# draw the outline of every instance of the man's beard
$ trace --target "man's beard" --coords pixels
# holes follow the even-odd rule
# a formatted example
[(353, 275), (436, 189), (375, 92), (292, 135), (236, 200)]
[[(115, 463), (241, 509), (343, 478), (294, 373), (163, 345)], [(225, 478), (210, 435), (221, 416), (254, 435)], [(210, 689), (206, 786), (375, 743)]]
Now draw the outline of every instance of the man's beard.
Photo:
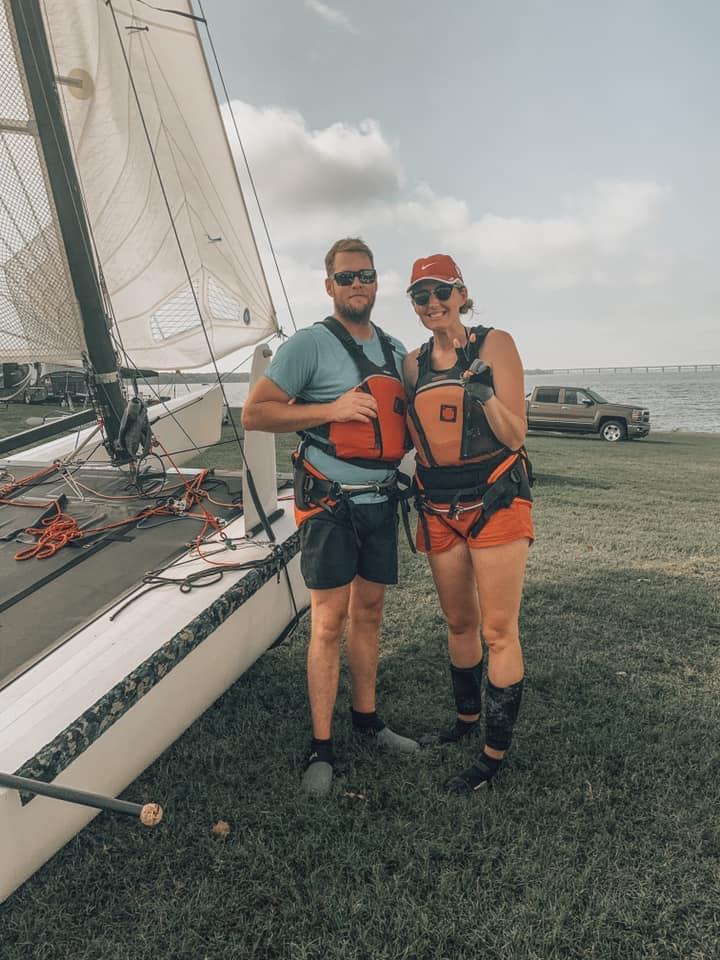
[(370, 316), (375, 302), (375, 298), (373, 295), (362, 308), (356, 307), (349, 304), (342, 304), (336, 300), (334, 302), (335, 308), (338, 316), (349, 322), (359, 324), (368, 324), (370, 320)]

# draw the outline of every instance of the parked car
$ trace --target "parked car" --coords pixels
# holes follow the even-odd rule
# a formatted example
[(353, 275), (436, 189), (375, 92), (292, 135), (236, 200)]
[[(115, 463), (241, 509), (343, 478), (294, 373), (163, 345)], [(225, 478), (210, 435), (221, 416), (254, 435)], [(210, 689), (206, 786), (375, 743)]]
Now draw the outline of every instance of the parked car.
[(535, 431), (546, 431), (591, 434), (598, 434), (607, 442), (646, 437), (650, 431), (650, 411), (643, 407), (609, 402), (593, 390), (581, 387), (555, 386), (536, 386), (525, 402), (529, 429)]

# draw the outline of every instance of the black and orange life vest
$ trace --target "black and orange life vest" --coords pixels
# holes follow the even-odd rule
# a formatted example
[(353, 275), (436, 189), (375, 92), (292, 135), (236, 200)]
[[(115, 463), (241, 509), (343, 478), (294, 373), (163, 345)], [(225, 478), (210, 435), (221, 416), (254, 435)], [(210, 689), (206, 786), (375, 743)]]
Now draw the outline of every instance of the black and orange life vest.
[(367, 357), (362, 348), (336, 318), (329, 317), (321, 322), (341, 343), (356, 365), (360, 382), (355, 389), (373, 396), (378, 403), (378, 416), (369, 423), (356, 421), (330, 422), (300, 433), (304, 445), (310, 444), (339, 459), (361, 466), (395, 469), (409, 447), (406, 424), (407, 403), (403, 381), (397, 369), (392, 345), (388, 336), (376, 326), (384, 358), (383, 366), (377, 366)]
[[(465, 362), (459, 357), (454, 366), (446, 370), (436, 371), (431, 368), (432, 338), (421, 347), (418, 356), (418, 374), (413, 397), (408, 403), (408, 429), (416, 450), (416, 487), (422, 499), (438, 503), (460, 503), (481, 498), (496, 481), (511, 471), (519, 460), (524, 461), (522, 473), (525, 477), (530, 468), (524, 450), (512, 451), (495, 436), (488, 422), (482, 405), (466, 391), (462, 375), (479, 353), (486, 337), (492, 328), (477, 326), (468, 332), (475, 335)], [(524, 495), (531, 499), (529, 487), (526, 482), (522, 484)]]

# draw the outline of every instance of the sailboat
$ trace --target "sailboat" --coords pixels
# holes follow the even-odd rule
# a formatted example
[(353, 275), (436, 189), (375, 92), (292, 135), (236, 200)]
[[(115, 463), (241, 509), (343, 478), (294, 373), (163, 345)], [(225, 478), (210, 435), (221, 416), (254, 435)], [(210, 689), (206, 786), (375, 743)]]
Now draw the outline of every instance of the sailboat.
[[(274, 439), (258, 432), (244, 436), (242, 472), (214, 473), (182, 465), (219, 437), (225, 398), (221, 379), (210, 389), (147, 408), (119, 372), (126, 367), (136, 382), (145, 367), (158, 371), (207, 367), (244, 347), (254, 348), (250, 382), (262, 375), (271, 354), (266, 342), (279, 330), (200, 36), (202, 22), (190, 0), (172, 0), (166, 9), (142, 0), (0, 0), (0, 363), (49, 363), (84, 368), (91, 402), (89, 424), (78, 418), (44, 425), (0, 442), (0, 725), (0, 773), (66, 789), (115, 798), (268, 648), (282, 639), (308, 605), (299, 572), (298, 539), (291, 510), (278, 499)], [(0, 785), (0, 902), (6, 898), (97, 814), (93, 808)]]

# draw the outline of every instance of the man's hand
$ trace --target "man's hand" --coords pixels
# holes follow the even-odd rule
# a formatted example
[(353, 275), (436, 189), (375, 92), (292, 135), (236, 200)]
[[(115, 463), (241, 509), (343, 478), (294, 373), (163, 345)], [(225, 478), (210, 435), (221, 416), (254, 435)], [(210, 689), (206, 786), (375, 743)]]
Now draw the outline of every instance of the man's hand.
[(328, 405), (328, 421), (341, 422), (356, 421), (368, 423), (377, 418), (378, 405), (374, 397), (362, 391), (353, 388)]

